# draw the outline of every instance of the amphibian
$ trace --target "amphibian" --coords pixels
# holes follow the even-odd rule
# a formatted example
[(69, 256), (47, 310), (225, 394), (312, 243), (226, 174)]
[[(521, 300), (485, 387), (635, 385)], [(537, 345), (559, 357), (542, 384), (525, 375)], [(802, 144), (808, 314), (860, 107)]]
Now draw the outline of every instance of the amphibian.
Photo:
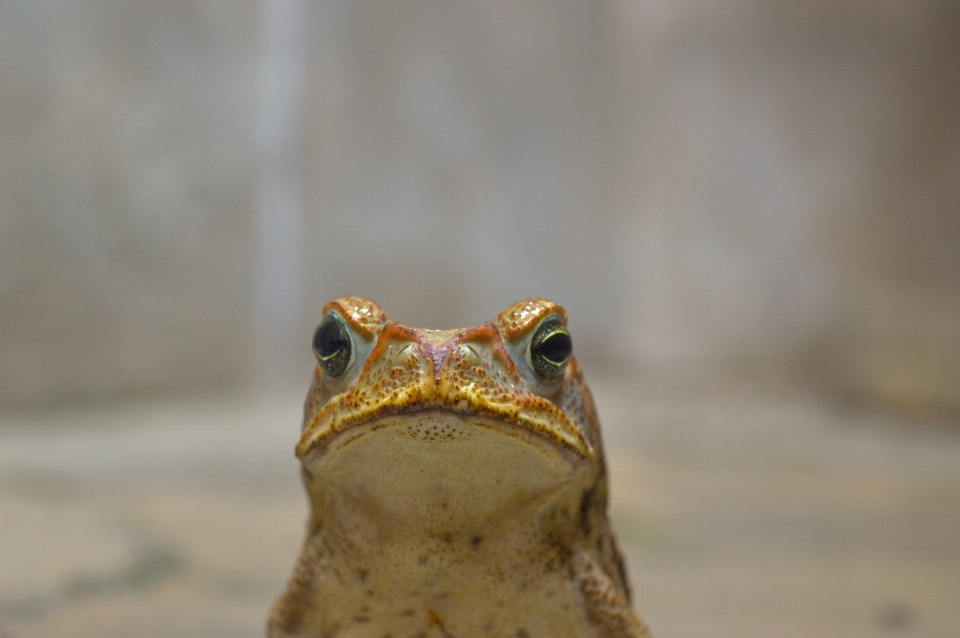
[(374, 302), (347, 296), (326, 305), (312, 345), (318, 362), (306, 400), (302, 436), (296, 448), (311, 506), (305, 543), (286, 591), (275, 604), (269, 620), (269, 637), (354, 638), (635, 638), (648, 636), (645, 626), (630, 608), (627, 578), (606, 512), (607, 482), (599, 425), (591, 395), (574, 357), (564, 309), (542, 298), (515, 303), (493, 322), (458, 330), (417, 330), (393, 321)]

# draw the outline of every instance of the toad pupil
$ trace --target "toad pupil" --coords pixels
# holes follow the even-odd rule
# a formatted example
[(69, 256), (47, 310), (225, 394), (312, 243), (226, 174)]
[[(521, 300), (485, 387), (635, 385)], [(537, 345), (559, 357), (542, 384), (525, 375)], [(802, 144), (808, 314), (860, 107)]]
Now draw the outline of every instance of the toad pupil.
[(536, 332), (531, 342), (530, 349), (530, 362), (537, 375), (546, 381), (554, 381), (559, 379), (563, 374), (564, 369), (572, 354), (572, 341), (561, 319), (553, 318), (544, 322)]
[(336, 317), (331, 317), (317, 328), (313, 340), (313, 349), (320, 365), (329, 376), (338, 377), (345, 372), (350, 360), (351, 344), (349, 336), (344, 325)]
[(555, 332), (548, 336), (538, 344), (537, 354), (549, 361), (558, 365), (564, 363), (571, 353), (572, 349), (572, 342), (570, 336), (564, 332)]

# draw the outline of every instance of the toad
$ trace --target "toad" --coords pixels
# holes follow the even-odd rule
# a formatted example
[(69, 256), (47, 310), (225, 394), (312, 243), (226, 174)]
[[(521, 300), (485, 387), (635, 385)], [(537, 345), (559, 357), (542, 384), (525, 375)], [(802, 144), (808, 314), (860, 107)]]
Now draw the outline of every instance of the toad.
[(269, 637), (354, 638), (627, 638), (648, 637), (647, 629), (629, 605), (630, 592), (622, 560), (606, 512), (608, 486), (599, 426), (592, 397), (574, 357), (564, 309), (545, 299), (527, 299), (508, 308), (494, 322), (455, 331), (414, 329), (391, 320), (381, 308), (367, 300), (347, 296), (326, 305), (312, 342), (317, 365), (305, 403), (303, 430), (296, 452), (311, 506), (306, 538), (286, 591), (275, 604), (268, 622)]

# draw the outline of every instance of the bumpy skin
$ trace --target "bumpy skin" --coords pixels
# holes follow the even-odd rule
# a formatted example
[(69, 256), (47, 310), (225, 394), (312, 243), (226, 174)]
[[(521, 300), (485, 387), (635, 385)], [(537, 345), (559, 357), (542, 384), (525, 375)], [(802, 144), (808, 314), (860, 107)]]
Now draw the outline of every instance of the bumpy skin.
[(558, 381), (544, 382), (531, 370), (526, 349), (535, 330), (548, 317), (566, 321), (564, 309), (544, 299), (528, 299), (503, 311), (496, 322), (459, 330), (416, 330), (394, 322), (374, 303), (349, 296), (325, 305), (324, 314), (335, 314), (350, 330), (354, 352), (349, 369), (338, 379), (327, 378), (318, 365), (306, 400), (303, 433), (296, 450), (312, 508), (303, 550), (287, 589), (272, 609), (267, 631), (270, 637), (357, 638), (497, 637), (502, 638), (638, 638), (649, 634), (629, 605), (629, 590), (622, 560), (606, 514), (607, 484), (600, 432), (592, 397), (573, 358)]

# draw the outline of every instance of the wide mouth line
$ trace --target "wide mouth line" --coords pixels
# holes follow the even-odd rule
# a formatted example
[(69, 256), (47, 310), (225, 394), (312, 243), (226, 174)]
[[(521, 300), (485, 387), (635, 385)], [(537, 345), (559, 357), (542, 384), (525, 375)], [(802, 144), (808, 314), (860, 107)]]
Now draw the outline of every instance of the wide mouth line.
[[(404, 417), (433, 412), (441, 412), (458, 417), (466, 424), (471, 418), (478, 419), (500, 426), (508, 436), (509, 431), (525, 434), (575, 458), (583, 461), (588, 455), (559, 434), (553, 435), (535, 428), (513, 421), (507, 420), (497, 415), (491, 415), (466, 411), (466, 405), (462, 412), (456, 409), (460, 403), (466, 404), (466, 400), (462, 400), (456, 404), (418, 405), (395, 408), (386, 408), (370, 418), (362, 421), (351, 423), (345, 427), (334, 432), (328, 431), (322, 435), (318, 441), (314, 441), (305, 455), (326, 450), (337, 441), (353, 433), (358, 438), (369, 431), (371, 426), (380, 421), (396, 417)], [(484, 427), (475, 422), (476, 427)], [(361, 429), (366, 430), (362, 433), (357, 433)]]

